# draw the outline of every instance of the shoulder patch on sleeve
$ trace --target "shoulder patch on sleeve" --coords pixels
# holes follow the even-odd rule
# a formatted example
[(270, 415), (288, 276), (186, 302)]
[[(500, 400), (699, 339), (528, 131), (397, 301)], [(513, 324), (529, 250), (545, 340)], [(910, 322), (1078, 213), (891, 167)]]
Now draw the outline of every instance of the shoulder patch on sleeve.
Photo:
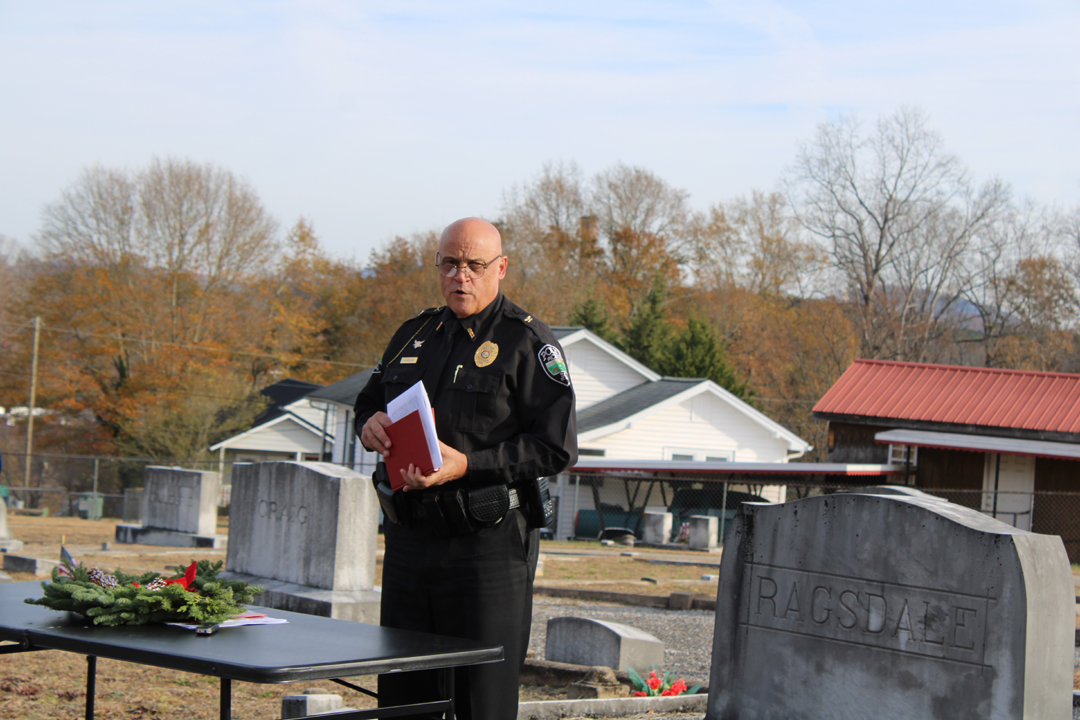
[(538, 358), (547, 376), (556, 382), (568, 387), (571, 385), (569, 373), (560, 351), (556, 346), (550, 344), (546, 344), (538, 351)]

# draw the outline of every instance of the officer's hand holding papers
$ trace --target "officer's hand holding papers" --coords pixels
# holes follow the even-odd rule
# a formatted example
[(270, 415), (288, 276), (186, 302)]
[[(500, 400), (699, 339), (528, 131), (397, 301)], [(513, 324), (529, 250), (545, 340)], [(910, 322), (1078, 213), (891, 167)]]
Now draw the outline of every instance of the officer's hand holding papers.
[(443, 462), (435, 427), (433, 412), (422, 381), (418, 382), (387, 404), (387, 414), (392, 423), (384, 429), (391, 440), (392, 450), (384, 456), (391, 485), (395, 491), (405, 486), (401, 471), (406, 471), (411, 463), (426, 475), (441, 467)]

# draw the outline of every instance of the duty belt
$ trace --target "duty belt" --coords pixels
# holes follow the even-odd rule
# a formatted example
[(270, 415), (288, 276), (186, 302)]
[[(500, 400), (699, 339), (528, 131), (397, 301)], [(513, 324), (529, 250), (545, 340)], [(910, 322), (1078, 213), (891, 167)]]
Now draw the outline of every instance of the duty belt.
[(412, 491), (401, 493), (407, 516), (398, 520), (403, 524), (411, 526), (421, 524), (429, 525), (437, 535), (444, 536), (470, 534), (480, 529), (497, 525), (510, 510), (522, 506), (522, 497), (517, 489), (498, 484), (464, 489)]
[[(427, 515), (429, 511), (425, 506), (423, 500), (424, 496), (449, 494), (456, 491), (450, 491), (450, 493), (445, 493), (442, 491), (411, 491), (403, 494), (409, 504), (410, 511), (414, 512), (412, 519), (423, 521), (429, 519)], [(508, 510), (517, 508), (521, 506), (521, 497), (517, 489), (508, 489), (508, 493), (509, 505)]]

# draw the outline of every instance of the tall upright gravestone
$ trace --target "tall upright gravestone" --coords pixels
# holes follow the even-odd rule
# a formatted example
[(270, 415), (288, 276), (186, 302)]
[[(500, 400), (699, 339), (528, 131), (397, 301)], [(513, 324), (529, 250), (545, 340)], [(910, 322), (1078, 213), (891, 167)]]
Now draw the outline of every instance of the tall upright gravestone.
[(234, 465), (230, 510), (230, 526), (225, 578), (242, 580), (262, 586), (266, 592), (255, 599), (258, 605), (329, 617), (375, 624), (379, 623), (379, 595), (374, 589), (378, 507), (370, 478), (343, 466), (316, 462), (276, 462)]
[(1017, 530), (976, 511), (939, 500), (914, 497), (838, 494), (773, 505), (744, 504), (733, 526), (721, 564), (707, 720), (873, 718), (877, 720), (919, 718), (945, 720), (970, 719), (1071, 718), (1074, 621), (1073, 578), (1061, 538)]
[(217, 512), (221, 484), (220, 473), (212, 471), (200, 471), (174, 467), (148, 466), (145, 471), (144, 487), (141, 505), (142, 524), (118, 524), (115, 529), (116, 542), (170, 546), (204, 548), (219, 548), (225, 544), (226, 537), (216, 534)]
[(7, 521), (7, 506), (5, 500), (0, 497), (0, 551), (5, 552), (17, 552), (22, 550), (23, 544), (21, 541), (16, 539), (10, 534)]

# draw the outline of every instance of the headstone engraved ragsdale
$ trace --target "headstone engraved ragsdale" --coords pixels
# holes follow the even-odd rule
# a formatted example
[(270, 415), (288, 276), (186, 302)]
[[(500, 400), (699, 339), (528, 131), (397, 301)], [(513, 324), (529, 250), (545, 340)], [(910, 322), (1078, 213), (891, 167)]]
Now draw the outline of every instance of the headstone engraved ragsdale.
[(379, 595), (374, 589), (378, 515), (378, 503), (369, 477), (340, 465), (315, 462), (274, 462), (233, 465), (229, 539), (224, 578), (247, 581), (266, 589), (256, 600), (257, 605), (341, 619), (379, 624)]
[(743, 504), (721, 560), (707, 720), (787, 720), (849, 718), (946, 720), (1045, 718), (1065, 720), (1072, 717), (1074, 610), (1073, 578), (1061, 538), (1018, 530), (969, 508), (920, 497), (838, 494), (779, 504)]
[(216, 533), (218, 503), (221, 485), (220, 473), (212, 471), (200, 471), (174, 467), (148, 466), (145, 471), (144, 486), (141, 503), (141, 524), (117, 524), (115, 531), (115, 541), (122, 543), (132, 543), (167, 546), (206, 548), (219, 548), (225, 545), (226, 537)]

